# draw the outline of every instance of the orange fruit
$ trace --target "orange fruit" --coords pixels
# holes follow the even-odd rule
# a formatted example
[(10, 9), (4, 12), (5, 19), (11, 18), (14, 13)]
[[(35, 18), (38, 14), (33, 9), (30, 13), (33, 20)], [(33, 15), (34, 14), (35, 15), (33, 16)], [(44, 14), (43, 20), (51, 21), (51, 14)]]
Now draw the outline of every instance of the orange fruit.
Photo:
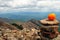
[(48, 20), (52, 20), (51, 21), (55, 19), (56, 19), (56, 15), (53, 13), (52, 13), (48, 15)]

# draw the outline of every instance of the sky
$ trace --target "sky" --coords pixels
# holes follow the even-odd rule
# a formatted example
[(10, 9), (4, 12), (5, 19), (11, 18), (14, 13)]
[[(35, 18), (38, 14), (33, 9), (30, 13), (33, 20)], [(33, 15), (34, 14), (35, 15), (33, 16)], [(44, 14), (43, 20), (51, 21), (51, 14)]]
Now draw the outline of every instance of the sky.
[(60, 0), (0, 0), (0, 13), (11, 12), (26, 12), (24, 11), (31, 12), (60, 12)]

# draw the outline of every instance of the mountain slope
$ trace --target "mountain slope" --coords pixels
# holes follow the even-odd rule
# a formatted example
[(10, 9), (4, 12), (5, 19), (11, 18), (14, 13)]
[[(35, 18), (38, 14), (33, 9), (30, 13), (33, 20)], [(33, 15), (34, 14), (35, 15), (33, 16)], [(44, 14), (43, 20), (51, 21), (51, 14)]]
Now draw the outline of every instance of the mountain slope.
[(18, 29), (16, 27), (7, 22), (0, 20), (0, 27), (4, 28), (13, 29), (11, 30)]
[(21, 25), (24, 27), (29, 28), (29, 29), (34, 28), (39, 30), (40, 28), (40, 22), (38, 20), (32, 19), (28, 21)]

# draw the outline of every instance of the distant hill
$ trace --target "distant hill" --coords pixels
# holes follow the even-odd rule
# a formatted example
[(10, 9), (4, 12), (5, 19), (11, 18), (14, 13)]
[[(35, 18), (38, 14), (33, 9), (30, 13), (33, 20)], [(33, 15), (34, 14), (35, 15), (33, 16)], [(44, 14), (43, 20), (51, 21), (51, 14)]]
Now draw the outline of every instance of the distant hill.
[[(38, 20), (47, 18), (48, 14), (52, 12), (14, 12), (12, 13), (8, 13), (0, 14), (0, 17), (5, 18), (12, 19), (18, 21), (27, 21), (31, 19), (37, 19)], [(56, 16), (57, 14), (57, 19), (60, 20), (59, 17), (60, 19), (60, 12), (55, 12)]]
[(1, 18), (0, 16), (0, 21), (6, 22), (10, 22), (8, 23), (12, 22), (12, 19), (5, 18)]
[[(5, 18), (11, 19), (19, 21), (27, 21), (31, 19), (33, 19), (33, 18), (38, 20), (43, 19), (47, 17), (46, 14), (48, 15), (48, 13), (44, 14), (46, 13), (34, 12), (18, 12), (14, 13), (10, 13), (0, 14), (0, 17)], [(42, 16), (43, 16), (43, 17), (42, 18)]]

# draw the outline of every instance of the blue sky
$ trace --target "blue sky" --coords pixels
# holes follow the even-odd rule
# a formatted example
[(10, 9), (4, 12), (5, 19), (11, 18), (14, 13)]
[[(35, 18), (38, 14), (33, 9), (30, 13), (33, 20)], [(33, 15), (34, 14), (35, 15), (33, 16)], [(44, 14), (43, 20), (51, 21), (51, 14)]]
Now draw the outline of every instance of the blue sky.
[(0, 13), (11, 12), (18, 12), (22, 11), (23, 12), (28, 11), (26, 12), (30, 11), (33, 12), (31, 11), (36, 12), (60, 12), (60, 1), (58, 0), (0, 0)]

